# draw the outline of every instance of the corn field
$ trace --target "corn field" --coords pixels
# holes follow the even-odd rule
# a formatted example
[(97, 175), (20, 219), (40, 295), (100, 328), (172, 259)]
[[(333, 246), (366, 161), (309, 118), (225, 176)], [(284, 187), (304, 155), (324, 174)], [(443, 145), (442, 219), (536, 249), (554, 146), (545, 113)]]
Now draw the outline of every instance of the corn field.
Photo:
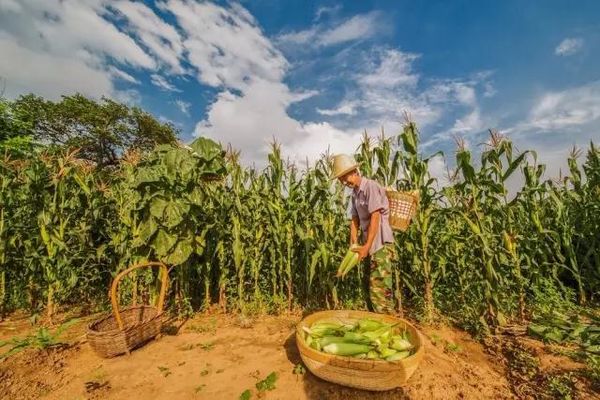
[[(237, 152), (223, 149), (211, 140), (200, 138), (188, 146), (163, 144), (146, 153), (130, 152), (117, 167), (101, 168), (78, 159), (77, 151), (41, 147), (27, 155), (4, 154), (0, 164), (0, 314), (22, 308), (51, 317), (62, 308), (84, 304), (92, 308), (107, 308), (106, 291), (113, 276), (134, 262), (160, 259), (170, 267), (171, 284), (169, 297), (172, 309), (184, 313), (218, 307), (224, 311), (260, 312), (282, 312), (296, 308), (364, 308), (365, 270), (354, 271), (343, 282), (334, 276), (349, 244), (348, 195), (341, 186), (330, 180), (330, 167), (327, 156), (310, 165), (295, 165), (282, 159), (280, 147), (273, 143), (266, 168), (259, 170), (242, 166)], [(559, 180), (544, 180), (544, 166), (537, 163), (535, 151), (517, 152), (510, 140), (493, 131), (478, 160), (459, 142), (454, 170), (448, 172), (449, 183), (442, 186), (429, 175), (429, 159), (421, 155), (417, 127), (409, 122), (397, 137), (364, 138), (355, 155), (363, 175), (400, 190), (419, 190), (419, 211), (407, 232), (394, 233), (399, 260), (394, 269), (395, 299), (398, 310), (430, 321), (441, 316), (467, 328), (480, 331), (512, 321), (528, 320), (541, 301), (554, 296), (580, 306), (599, 302), (600, 283), (600, 152), (592, 143), (584, 156), (575, 150), (568, 160), (569, 174)], [(153, 273), (147, 270), (128, 282), (123, 295), (134, 301), (153, 280)], [(523, 185), (516, 195), (507, 191), (508, 180), (522, 179)]]

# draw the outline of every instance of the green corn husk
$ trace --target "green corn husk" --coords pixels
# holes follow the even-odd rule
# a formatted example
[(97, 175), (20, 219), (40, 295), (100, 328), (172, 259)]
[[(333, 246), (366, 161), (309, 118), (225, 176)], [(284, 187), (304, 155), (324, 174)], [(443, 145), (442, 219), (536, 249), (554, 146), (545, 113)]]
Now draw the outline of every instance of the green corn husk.
[(379, 359), (380, 357), (378, 352), (373, 350), (367, 353), (367, 359)]
[(314, 341), (313, 337), (311, 335), (307, 334), (305, 340), (305, 344), (306, 342), (307, 346), (311, 347), (311, 345)]
[(344, 277), (358, 262), (358, 257), (359, 259), (358, 253), (354, 252), (353, 249), (357, 248), (357, 245), (352, 245), (347, 252), (338, 269), (336, 277)]
[(345, 277), (355, 266), (359, 264), (359, 257), (358, 253), (351, 250), (349, 251), (353, 254), (351, 254), (350, 258), (342, 274), (342, 277)]
[(391, 356), (397, 353), (397, 351), (393, 349), (387, 348), (383, 348), (379, 353), (382, 358), (386, 358)]
[(316, 339), (312, 341), (309, 346), (314, 349), (318, 351), (322, 351), (322, 346), (320, 344), (320, 340), (318, 339)]
[(351, 343), (332, 343), (326, 346), (323, 346), (323, 349), (326, 353), (343, 356), (351, 356), (363, 353), (368, 353), (372, 348), (371, 346)]
[(404, 351), (409, 350), (413, 348), (413, 346), (408, 340), (401, 338), (397, 338), (393, 337), (391, 343), (390, 342), (390, 347), (396, 350), (400, 351)]
[(383, 327), (385, 324), (381, 322), (375, 320), (369, 319), (362, 319), (358, 321), (358, 326), (360, 331), (366, 332), (371, 331), (375, 331)]
[(320, 342), (321, 346), (326, 346), (332, 343), (351, 343), (353, 342), (348, 340), (343, 337), (337, 336), (324, 336), (324, 337), (320, 339)]
[(406, 358), (410, 355), (410, 351), (405, 351), (401, 352), (397, 352), (385, 358), (386, 361), (397, 361)]
[(373, 340), (358, 333), (354, 332), (346, 332), (344, 335), (344, 340), (345, 338), (347, 342), (350, 342), (360, 344), (370, 344), (374, 341)]
[(390, 324), (366, 318), (358, 320), (354, 324), (343, 321), (338, 322), (334, 320), (326, 319), (315, 322), (310, 328), (304, 326), (306, 344), (311, 348), (331, 354), (342, 356), (350, 356), (358, 358), (393, 361), (408, 357), (414, 347), (408, 339), (408, 331), (394, 332), (394, 327), (398, 324)]
[(319, 338), (325, 336), (334, 336), (344, 331), (343, 325), (339, 324), (331, 323), (315, 323), (309, 328), (303, 326), (303, 330), (315, 338)]

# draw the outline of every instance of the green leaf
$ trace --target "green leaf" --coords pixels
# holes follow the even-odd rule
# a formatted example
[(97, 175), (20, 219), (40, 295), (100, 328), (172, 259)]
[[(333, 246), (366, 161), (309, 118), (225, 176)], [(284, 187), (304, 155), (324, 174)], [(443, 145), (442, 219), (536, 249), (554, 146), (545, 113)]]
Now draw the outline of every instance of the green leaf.
[(256, 383), (256, 388), (261, 392), (274, 390), (276, 388), (275, 384), (278, 378), (276, 372), (272, 372), (263, 380)]
[(172, 251), (164, 260), (167, 264), (174, 265), (178, 265), (182, 264), (187, 261), (189, 257), (193, 252), (193, 248), (191, 240), (183, 240), (178, 242)]
[(164, 209), (164, 219), (163, 223), (165, 227), (172, 228), (180, 224), (186, 216), (190, 209), (189, 205), (179, 201), (169, 201)]
[(153, 247), (157, 253), (160, 258), (164, 257), (168, 255), (170, 251), (177, 242), (178, 239), (176, 235), (172, 235), (168, 233), (163, 229), (159, 229), (157, 234), (152, 244), (152, 248)]
[(210, 139), (202, 137), (198, 137), (190, 146), (196, 154), (206, 161), (209, 161), (217, 157), (222, 156), (223, 152), (222, 147), (216, 142)]
[(239, 399), (242, 400), (250, 400), (252, 396), (251, 390), (247, 389), (240, 395)]
[(158, 227), (154, 219), (150, 215), (140, 226), (139, 232), (139, 236), (138, 238), (141, 243), (147, 243), (155, 233)]
[(162, 198), (158, 197), (154, 197), (151, 202), (150, 207), (150, 213), (156, 218), (160, 220), (162, 220), (165, 208), (167, 207), (168, 203), (167, 201)]

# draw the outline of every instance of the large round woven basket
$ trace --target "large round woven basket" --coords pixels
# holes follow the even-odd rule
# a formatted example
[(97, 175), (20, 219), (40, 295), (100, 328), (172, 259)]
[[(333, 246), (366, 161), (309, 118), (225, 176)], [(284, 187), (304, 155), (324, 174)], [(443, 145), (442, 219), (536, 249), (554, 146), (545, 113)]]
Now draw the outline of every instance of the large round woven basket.
[[(113, 314), (105, 317), (90, 324), (87, 333), (87, 339), (94, 351), (101, 357), (108, 358), (127, 353), (143, 344), (159, 335), (162, 327), (162, 313), (168, 280), (168, 269), (162, 262), (151, 262), (136, 265), (124, 270), (115, 277), (111, 286), (110, 297), (113, 310)], [(135, 269), (153, 266), (158, 266), (162, 275), (160, 292), (156, 306), (145, 305), (128, 307), (120, 310), (118, 302), (118, 286), (121, 279)]]
[(395, 230), (406, 231), (412, 219), (416, 213), (419, 201), (418, 192), (401, 192), (388, 188), (386, 191), (386, 196), (388, 200), (390, 209), (389, 220), (390, 226)]
[[(423, 339), (417, 329), (407, 321), (393, 316), (362, 311), (342, 310), (316, 312), (301, 321), (296, 327), (296, 342), (302, 359), (306, 367), (315, 375), (327, 381), (354, 388), (373, 391), (387, 391), (405, 385), (410, 377), (416, 370), (424, 355)], [(360, 318), (374, 318), (388, 323), (399, 324), (400, 329), (406, 329), (410, 336), (410, 340), (416, 349), (415, 353), (404, 359), (396, 361), (371, 360), (331, 355), (314, 349), (306, 345), (304, 338), (304, 332), (303, 327), (310, 327), (315, 321), (328, 320), (346, 322), (350, 323)]]

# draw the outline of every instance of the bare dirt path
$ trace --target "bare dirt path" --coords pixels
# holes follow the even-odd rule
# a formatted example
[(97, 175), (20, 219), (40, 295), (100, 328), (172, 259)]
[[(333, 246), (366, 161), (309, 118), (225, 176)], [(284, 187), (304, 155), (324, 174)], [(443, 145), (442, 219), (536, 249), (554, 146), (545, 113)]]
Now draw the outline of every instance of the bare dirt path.
[[(255, 384), (274, 371), (278, 377), (274, 390), (260, 394), (261, 398), (290, 400), (323, 399), (509, 399), (514, 397), (502, 365), (484, 351), (483, 346), (473, 340), (466, 333), (450, 328), (425, 328), (426, 356), (406, 387), (391, 392), (373, 393), (350, 389), (323, 381), (308, 372), (303, 375), (294, 373), (294, 367), (301, 361), (294, 341), (294, 325), (300, 317), (264, 317), (249, 323), (240, 324), (238, 318), (233, 316), (218, 315), (198, 317), (185, 323), (177, 335), (166, 335), (125, 356), (109, 359), (102, 359), (95, 355), (86, 342), (65, 349), (29, 350), (10, 357), (0, 364), (0, 399), (7, 399), (190, 399), (239, 399), (244, 390), (251, 390), (253, 399), (260, 398)], [(21, 329), (10, 329), (20, 323), (0, 322), (0, 340)], [(80, 338), (86, 331), (83, 323), (68, 331), (69, 340)]]

